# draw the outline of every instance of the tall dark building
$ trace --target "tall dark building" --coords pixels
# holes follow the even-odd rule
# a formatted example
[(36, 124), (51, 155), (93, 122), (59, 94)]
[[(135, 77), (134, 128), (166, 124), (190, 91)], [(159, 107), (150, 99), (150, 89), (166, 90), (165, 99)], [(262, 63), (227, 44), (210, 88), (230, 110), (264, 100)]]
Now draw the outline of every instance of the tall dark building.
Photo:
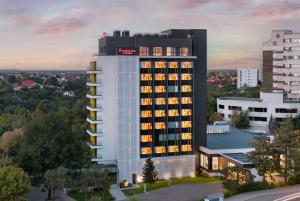
[(156, 34), (136, 34), (132, 37), (128, 31), (115, 31), (112, 36), (106, 36), (99, 39), (99, 54), (94, 57), (88, 72), (90, 77), (88, 84), (90, 91), (87, 97), (91, 100), (88, 109), (91, 113), (87, 119), (90, 125), (88, 132), (91, 140), (90, 145), (94, 156), (93, 160), (104, 166), (114, 166), (119, 180), (125, 179), (134, 183), (139, 179), (145, 158), (152, 157), (155, 163), (160, 178), (188, 176), (194, 173), (199, 160), (197, 156), (199, 151), (199, 146), (206, 146), (206, 105), (207, 89), (206, 85), (207, 63), (207, 37), (206, 30), (194, 29), (172, 29)]

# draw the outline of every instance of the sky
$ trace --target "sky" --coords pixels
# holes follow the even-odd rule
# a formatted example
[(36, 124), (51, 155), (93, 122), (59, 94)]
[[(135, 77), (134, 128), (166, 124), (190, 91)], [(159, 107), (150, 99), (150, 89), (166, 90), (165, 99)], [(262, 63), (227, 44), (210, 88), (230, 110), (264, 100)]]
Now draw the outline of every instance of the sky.
[(47, 69), (60, 70), (85, 69), (88, 65), (92, 54), (97, 53), (97, 41), (102, 32), (112, 33), (116, 28), (121, 30), (128, 29), (132, 33), (142, 32), (155, 33), (172, 28), (194, 28), (207, 29), (208, 37), (208, 68), (217, 68), (258, 67), (262, 64), (262, 43), (270, 38), (272, 29), (290, 29), (300, 33), (300, 0), (0, 0), (0, 69)]

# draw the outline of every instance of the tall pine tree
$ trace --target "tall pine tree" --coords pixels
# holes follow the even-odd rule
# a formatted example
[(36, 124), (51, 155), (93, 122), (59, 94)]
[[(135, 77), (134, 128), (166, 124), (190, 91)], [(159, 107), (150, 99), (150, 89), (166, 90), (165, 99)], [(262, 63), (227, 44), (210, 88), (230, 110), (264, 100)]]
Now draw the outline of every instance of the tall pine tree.
[(143, 168), (142, 177), (143, 175), (143, 182), (146, 183), (150, 184), (154, 183), (157, 179), (158, 181), (158, 174), (156, 170), (155, 169), (154, 163), (153, 162), (151, 158), (152, 157), (150, 157), (146, 159), (145, 164)]

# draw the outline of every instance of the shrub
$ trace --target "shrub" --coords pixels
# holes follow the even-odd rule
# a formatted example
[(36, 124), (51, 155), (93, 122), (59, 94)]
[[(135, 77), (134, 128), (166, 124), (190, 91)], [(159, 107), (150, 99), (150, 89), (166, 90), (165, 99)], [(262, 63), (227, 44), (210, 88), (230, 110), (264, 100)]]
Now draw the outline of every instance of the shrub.
[(300, 175), (295, 175), (290, 177), (289, 178), (287, 183), (289, 184), (287, 185), (291, 185), (300, 184)]
[(125, 179), (121, 181), (120, 182), (119, 184), (120, 188), (123, 188), (127, 186), (128, 184), (127, 180)]

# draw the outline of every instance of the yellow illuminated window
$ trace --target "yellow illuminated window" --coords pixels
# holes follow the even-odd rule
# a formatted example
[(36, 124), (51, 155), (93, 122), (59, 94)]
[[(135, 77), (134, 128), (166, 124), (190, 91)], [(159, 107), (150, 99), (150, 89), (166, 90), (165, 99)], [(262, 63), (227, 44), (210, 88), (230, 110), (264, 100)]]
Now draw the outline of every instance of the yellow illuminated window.
[(141, 93), (151, 93), (152, 91), (152, 87), (150, 86), (141, 86)]
[(155, 101), (156, 105), (164, 105), (165, 103), (165, 98), (156, 98)]
[(141, 64), (141, 68), (151, 68), (151, 61), (142, 61)]
[(165, 80), (165, 74), (155, 74), (155, 80)]
[(165, 153), (166, 151), (165, 147), (163, 146), (157, 146), (159, 147), (155, 147), (155, 153)]
[(172, 145), (174, 146), (169, 146), (168, 148), (168, 152), (173, 152), (171, 153), (175, 152), (179, 152), (179, 147), (176, 145)]
[(175, 97), (170, 97), (172, 98), (168, 98), (168, 103), (171, 104), (179, 104), (179, 99)]
[(143, 56), (148, 56), (149, 54), (149, 48), (147, 47), (140, 47), (139, 50), (140, 55)]
[(166, 127), (165, 122), (155, 122), (155, 129), (165, 129)]
[(152, 152), (151, 148), (149, 147), (142, 147), (141, 149), (141, 153), (142, 155), (151, 154)]
[(151, 110), (147, 110), (145, 111), (141, 111), (141, 117), (152, 117), (152, 111)]
[(166, 56), (175, 56), (176, 54), (176, 48), (172, 47), (167, 47), (166, 50)]
[(192, 62), (181, 62), (181, 68), (192, 68)]
[(171, 61), (173, 62), (169, 62), (169, 68), (178, 68), (178, 62), (177, 62)]
[(181, 74), (181, 80), (192, 80), (192, 78), (191, 74)]
[(143, 81), (152, 80), (152, 74), (141, 74), (141, 80)]
[(165, 115), (165, 111), (163, 110), (155, 110), (155, 117), (164, 117)]
[(189, 49), (187, 47), (184, 47), (180, 48), (180, 56), (189, 56)]
[(179, 116), (179, 113), (177, 109), (170, 109), (172, 110), (168, 110), (168, 116)]
[(184, 140), (188, 140), (192, 139), (192, 133), (182, 133), (181, 135), (181, 139)]
[(141, 135), (141, 142), (152, 142), (152, 135)]
[(192, 149), (191, 145), (182, 145), (181, 148), (182, 151), (184, 152), (188, 151), (192, 151)]
[(165, 86), (156, 86), (155, 89), (156, 94), (157, 93), (161, 93), (166, 92), (166, 90)]
[(155, 68), (166, 68), (166, 62), (162, 61), (159, 61), (155, 62)]
[(141, 105), (152, 105), (152, 99), (150, 98), (141, 98)]
[(178, 74), (169, 74), (169, 80), (178, 80)]
[(156, 56), (162, 56), (163, 54), (163, 48), (161, 47), (153, 47), (153, 55)]
[(152, 124), (150, 123), (141, 123), (141, 130), (151, 130), (152, 128)]
[(184, 128), (188, 128), (192, 127), (192, 125), (191, 121), (182, 121), (181, 123), (181, 127)]
[(182, 116), (188, 116), (192, 115), (192, 110), (190, 109), (182, 109), (181, 114), (182, 112)]
[(181, 91), (184, 92), (192, 92), (192, 86), (188, 85), (182, 85), (181, 87)]
[(184, 104), (192, 104), (192, 98), (190, 97), (182, 97), (181, 99), (181, 103)]

